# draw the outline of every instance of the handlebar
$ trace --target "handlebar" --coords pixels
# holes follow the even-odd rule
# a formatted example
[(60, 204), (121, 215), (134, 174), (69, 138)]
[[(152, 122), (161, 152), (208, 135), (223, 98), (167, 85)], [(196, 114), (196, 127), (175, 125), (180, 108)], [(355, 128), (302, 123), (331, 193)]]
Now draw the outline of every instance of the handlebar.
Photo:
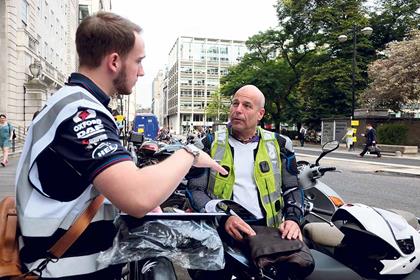
[(335, 171), (336, 169), (336, 167), (321, 167), (317, 170), (322, 173), (323, 173), (331, 171)]
[(315, 207), (313, 207), (312, 210), (312, 212), (319, 214), (331, 216), (335, 213), (333, 211), (329, 211)]

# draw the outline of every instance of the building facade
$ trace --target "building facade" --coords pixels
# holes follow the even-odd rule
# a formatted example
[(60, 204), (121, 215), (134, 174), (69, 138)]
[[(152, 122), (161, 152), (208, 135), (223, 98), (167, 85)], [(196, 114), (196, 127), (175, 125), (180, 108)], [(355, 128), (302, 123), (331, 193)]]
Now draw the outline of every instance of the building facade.
[(182, 36), (177, 39), (170, 52), (168, 66), (162, 87), (162, 95), (165, 100), (163, 106), (164, 119), (163, 124), (174, 131), (178, 134), (186, 133), (198, 126), (212, 126), (213, 120), (206, 115), (205, 108), (210, 101), (213, 93), (219, 88), (220, 82), (220, 78), (228, 73), (228, 68), (233, 65), (237, 64), (247, 51), (244, 41), (193, 37), (186, 37)]
[(93, 13), (99, 10), (111, 10), (111, 0), (93, 0), (89, 1), (67, 0), (6, 0), (0, 2), (0, 57), (0, 62), (4, 65), (0, 69), (0, 113), (5, 113), (13, 125), (25, 128), (29, 125), (34, 113), (42, 108), (48, 98), (62, 86), (63, 86), (69, 75), (77, 69), (78, 63), (75, 44), (75, 35), (77, 27), (81, 19), (86, 16), (85, 12), (87, 6), (89, 12)]
[(157, 116), (160, 125), (161, 127), (164, 122), (164, 101), (163, 94), (164, 76), (164, 72), (163, 70), (159, 70), (156, 76), (153, 81), (152, 86), (152, 106), (151, 104), (152, 113)]

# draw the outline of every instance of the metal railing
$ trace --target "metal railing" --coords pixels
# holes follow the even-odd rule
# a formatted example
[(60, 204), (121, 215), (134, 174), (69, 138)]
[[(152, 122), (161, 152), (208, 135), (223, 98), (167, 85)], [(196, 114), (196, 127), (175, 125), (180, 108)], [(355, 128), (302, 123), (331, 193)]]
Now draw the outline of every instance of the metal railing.
[(12, 152), (16, 152), (16, 151), (21, 149), (23, 146), (26, 136), (26, 131), (24, 127), (22, 126), (16, 126), (18, 127), (14, 127), (16, 136), (16, 138), (12, 140)]

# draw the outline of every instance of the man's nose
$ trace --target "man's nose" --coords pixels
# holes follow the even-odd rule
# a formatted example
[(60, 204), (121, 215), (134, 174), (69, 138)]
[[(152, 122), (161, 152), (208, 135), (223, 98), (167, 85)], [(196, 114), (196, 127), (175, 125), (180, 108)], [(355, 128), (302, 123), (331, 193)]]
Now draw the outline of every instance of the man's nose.
[(137, 76), (144, 76), (145, 72), (144, 74), (144, 69), (142, 65), (141, 64), (138, 68)]

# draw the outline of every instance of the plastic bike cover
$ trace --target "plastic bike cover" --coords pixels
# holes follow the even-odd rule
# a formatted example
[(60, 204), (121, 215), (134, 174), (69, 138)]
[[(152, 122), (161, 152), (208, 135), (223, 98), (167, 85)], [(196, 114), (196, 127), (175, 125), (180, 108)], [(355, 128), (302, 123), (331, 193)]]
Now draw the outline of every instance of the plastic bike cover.
[(121, 216), (116, 219), (116, 225), (119, 230), (111, 248), (101, 253), (97, 260), (100, 263), (108, 265), (122, 263), (126, 263), (139, 260), (161, 256), (168, 258), (174, 263), (188, 269), (219, 270), (224, 268), (224, 255), (222, 242), (212, 222), (201, 220), (187, 221), (189, 220), (148, 220), (141, 222), (133, 223)]

